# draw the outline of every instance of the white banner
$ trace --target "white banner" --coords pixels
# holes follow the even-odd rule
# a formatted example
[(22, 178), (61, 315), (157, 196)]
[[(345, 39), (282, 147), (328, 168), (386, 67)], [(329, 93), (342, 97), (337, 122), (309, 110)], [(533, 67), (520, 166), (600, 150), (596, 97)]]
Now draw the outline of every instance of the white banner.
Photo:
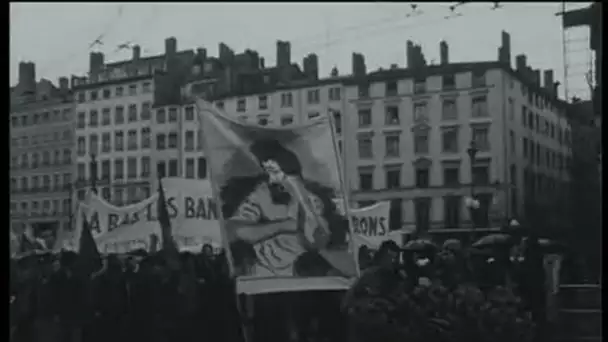
[[(160, 226), (157, 219), (157, 193), (142, 202), (122, 207), (114, 206), (95, 194), (89, 194), (88, 203), (81, 203), (76, 218), (76, 233), (69, 239), (68, 248), (77, 249), (83, 217), (87, 218), (94, 238), (101, 253), (122, 253), (138, 249), (151, 250), (151, 239), (155, 234), (159, 247), (162, 242)], [(200, 251), (202, 245), (209, 244), (216, 248), (221, 246), (221, 234), (215, 202), (212, 197), (209, 181), (205, 181), (177, 178), (165, 178), (163, 182), (169, 214), (171, 219), (174, 238), (180, 250)]]
[(383, 201), (368, 207), (357, 209), (351, 209), (351, 213), (350, 217), (351, 221), (352, 229), (354, 233), (355, 243), (359, 246), (365, 245), (372, 249), (378, 249), (384, 241), (391, 240), (395, 241), (400, 246), (402, 231), (389, 231), (390, 218), (389, 214), (390, 210), (390, 201)]

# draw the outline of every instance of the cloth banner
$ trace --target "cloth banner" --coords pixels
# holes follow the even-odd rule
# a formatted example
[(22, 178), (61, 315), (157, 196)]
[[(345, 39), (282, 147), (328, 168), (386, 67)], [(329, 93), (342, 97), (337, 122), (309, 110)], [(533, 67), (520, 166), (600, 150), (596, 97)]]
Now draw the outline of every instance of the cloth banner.
[[(83, 216), (88, 220), (94, 238), (101, 253), (123, 253), (139, 249), (151, 250), (153, 238), (157, 243), (156, 249), (160, 248), (162, 237), (159, 223), (157, 219), (157, 207), (158, 193), (139, 203), (121, 207), (114, 206), (95, 194), (89, 193), (87, 203), (80, 203), (75, 232), (63, 246), (68, 249), (77, 250)], [(221, 235), (215, 202), (211, 193), (211, 188), (208, 181), (177, 178), (164, 178), (163, 182), (169, 213), (171, 217), (174, 238), (180, 250), (198, 252), (204, 244), (209, 244), (216, 248), (221, 246)]]
[(321, 117), (301, 126), (276, 128), (249, 125), (231, 118), (209, 103), (199, 99), (198, 104), (205, 153), (210, 166), (212, 182), (217, 201), (221, 204), (222, 224), (226, 247), (230, 254), (231, 268), (237, 279), (237, 293), (251, 294), (311, 290), (340, 290), (348, 288), (352, 279), (359, 274), (347, 217), (339, 212), (333, 201), (341, 191), (341, 179), (329, 116)]

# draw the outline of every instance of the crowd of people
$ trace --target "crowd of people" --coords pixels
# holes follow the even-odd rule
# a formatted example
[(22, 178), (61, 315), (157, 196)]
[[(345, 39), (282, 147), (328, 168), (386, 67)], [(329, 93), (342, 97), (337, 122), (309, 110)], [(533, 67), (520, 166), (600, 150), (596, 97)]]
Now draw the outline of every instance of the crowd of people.
[[(526, 336), (542, 336), (538, 332), (544, 325), (546, 292), (542, 253), (536, 238), (527, 238), (512, 246), (492, 246), (485, 248), (464, 248), (458, 240), (449, 240), (439, 247), (427, 241), (419, 240), (411, 242), (402, 249), (390, 240), (374, 253), (365, 247), (360, 249), (359, 258), (362, 274), (349, 291), (337, 291), (256, 295), (253, 301), (235, 296), (234, 280), (229, 277), (228, 264), (223, 253), (214, 254), (211, 246), (204, 246), (200, 254), (180, 253), (179, 268), (170, 266), (162, 252), (151, 254), (141, 250), (126, 254), (103, 256), (103, 267), (91, 274), (82, 274), (77, 266), (80, 256), (70, 251), (57, 254), (36, 254), (11, 261), (11, 342), (47, 341), (86, 342), (115, 340), (120, 341), (149, 341), (192, 340), (243, 341), (245, 335), (250, 336), (250, 341), (354, 341), (365, 342), (369, 340), (396, 341), (416, 337), (418, 341), (450, 341), (459, 334), (442, 335), (434, 328), (426, 332), (406, 330), (421, 319), (444, 322), (440, 326), (453, 324), (447, 331), (456, 330), (453, 317), (466, 317), (468, 311), (459, 306), (473, 301), (478, 310), (489, 310), (481, 320), (491, 316), (490, 312), (498, 310), (502, 318), (495, 319), (492, 326), (499, 332), (511, 328), (517, 321)], [(458, 329), (479, 329), (460, 321)], [(498, 301), (504, 306), (494, 310), (489, 303)], [(467, 339), (477, 341), (474, 334), (469, 334)], [(389, 328), (398, 321), (400, 328)], [(512, 321), (505, 319), (508, 315), (514, 315)]]

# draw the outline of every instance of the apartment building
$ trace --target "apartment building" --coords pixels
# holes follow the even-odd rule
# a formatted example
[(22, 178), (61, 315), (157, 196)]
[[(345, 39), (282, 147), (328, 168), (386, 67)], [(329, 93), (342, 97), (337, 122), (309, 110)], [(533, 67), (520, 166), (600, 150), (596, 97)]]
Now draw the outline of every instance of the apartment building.
[(59, 78), (59, 88), (47, 80), (36, 81), (35, 64), (30, 62), (22, 62), (19, 66), (19, 82), (11, 91), (10, 134), (11, 138), (10, 151), (10, 201), (11, 227), (16, 233), (30, 225), (38, 236), (48, 234), (54, 235), (58, 227), (70, 225), (71, 204), (70, 200), (72, 179), (74, 132), (74, 108), (67, 78)]
[[(91, 52), (89, 77), (74, 77), (72, 82), (76, 107), (76, 163), (75, 168), (77, 195), (79, 200), (83, 199), (87, 188), (91, 185), (96, 175), (97, 190), (106, 200), (118, 205), (132, 203), (146, 198), (150, 195), (154, 177), (153, 168), (156, 156), (155, 124), (157, 120), (153, 117), (153, 106), (156, 100), (156, 93), (163, 88), (171, 85), (163, 76), (179, 63), (187, 64), (193, 58), (193, 51), (177, 51), (177, 40), (168, 37), (165, 41), (165, 53), (157, 56), (142, 57), (140, 46), (132, 46), (132, 59), (113, 63), (105, 63), (103, 53)], [(169, 120), (174, 120), (172, 111)], [(98, 169), (93, 175), (93, 167)]]
[[(449, 63), (447, 44), (441, 42), (440, 65), (425, 65), (420, 48), (408, 41), (408, 68), (376, 71), (345, 82), (344, 95), (346, 103), (344, 129), (348, 137), (345, 147), (347, 180), (352, 190), (351, 199), (364, 206), (383, 199), (392, 201), (391, 219), (401, 221), (404, 228), (415, 228), (421, 232), (447, 233), (471, 229), (470, 215), (463, 201), (473, 193), (480, 203), (477, 229), (497, 228), (506, 217), (523, 217), (524, 200), (535, 197), (554, 198), (555, 188), (565, 188), (569, 132), (562, 105), (556, 98), (551, 73), (546, 74), (547, 88), (541, 88), (538, 74), (522, 63), (526, 58), (518, 56), (520, 70), (513, 71), (509, 65), (509, 36), (504, 34), (498, 62), (462, 63)], [(468, 153), (472, 142), (477, 153), (472, 161)], [(526, 197), (522, 189), (531, 189)]]

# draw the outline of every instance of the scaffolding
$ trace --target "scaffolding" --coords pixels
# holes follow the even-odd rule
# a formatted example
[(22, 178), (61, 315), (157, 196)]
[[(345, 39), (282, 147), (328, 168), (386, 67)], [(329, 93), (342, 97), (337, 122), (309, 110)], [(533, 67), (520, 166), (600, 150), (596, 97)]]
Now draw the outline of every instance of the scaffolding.
[(564, 96), (567, 101), (571, 101), (575, 97), (582, 100), (590, 100), (595, 86), (595, 57), (591, 45), (591, 32), (590, 7), (588, 3), (576, 3), (562, 2), (560, 5), (562, 10), (556, 14), (562, 17), (562, 45), (564, 77), (563, 82)]

